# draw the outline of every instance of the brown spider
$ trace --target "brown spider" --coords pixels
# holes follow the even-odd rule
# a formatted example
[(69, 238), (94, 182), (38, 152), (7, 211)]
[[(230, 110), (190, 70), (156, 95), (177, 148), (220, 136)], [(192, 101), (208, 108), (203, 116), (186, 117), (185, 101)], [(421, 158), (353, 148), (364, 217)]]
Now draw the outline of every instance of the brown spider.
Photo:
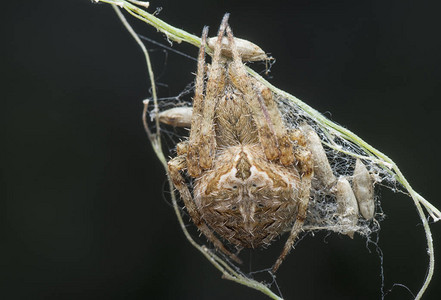
[[(301, 231), (307, 214), (312, 178), (316, 171), (319, 184), (333, 190), (340, 202), (340, 214), (354, 216), (358, 221), (358, 204), (346, 179), (335, 179), (317, 134), (306, 124), (300, 129), (288, 129), (283, 122), (281, 114), (270, 90), (247, 74), (242, 58), (248, 50), (246, 44), (240, 52), (236, 44), (239, 39), (234, 38), (226, 14), (222, 20), (216, 40), (211, 43), (214, 49), (211, 67), (205, 64), (205, 49), (207, 41), (208, 27), (204, 27), (199, 55), (192, 114), (185, 113), (192, 118), (189, 140), (177, 144), (177, 156), (168, 162), (169, 173), (174, 185), (181, 195), (188, 213), (197, 227), (215, 247), (236, 261), (241, 262), (236, 255), (227, 250), (219, 238), (227, 241), (238, 248), (255, 248), (268, 245), (283, 232), (291, 231), (281, 253), (273, 267), (274, 273), (291, 249), (295, 240)], [(184, 169), (194, 181), (192, 192), (181, 173)], [(189, 125), (190, 121), (178, 123), (181, 116), (172, 121), (162, 121), (182, 126)], [(368, 189), (370, 182), (361, 186)], [(208, 80), (204, 80), (206, 67)]]

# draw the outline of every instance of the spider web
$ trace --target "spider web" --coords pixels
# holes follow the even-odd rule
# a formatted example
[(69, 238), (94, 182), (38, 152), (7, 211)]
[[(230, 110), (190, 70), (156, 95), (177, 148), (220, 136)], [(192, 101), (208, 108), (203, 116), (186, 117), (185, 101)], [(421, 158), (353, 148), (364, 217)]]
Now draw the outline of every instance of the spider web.
[[(374, 179), (376, 184), (386, 185), (394, 189), (398, 189), (397, 183), (393, 175), (377, 164), (373, 155), (366, 150), (334, 133), (313, 120), (307, 113), (294, 103), (280, 95), (274, 94), (286, 125), (289, 128), (298, 128), (303, 125), (307, 124), (314, 129), (315, 133), (319, 136), (334, 175), (337, 178), (346, 178), (350, 182), (354, 171), (356, 159), (359, 157)], [(354, 224), (346, 217), (338, 213), (338, 205), (334, 196), (330, 195), (328, 191), (313, 182), (310, 201), (308, 205), (308, 213), (304, 228), (305, 231), (327, 230), (342, 234), (346, 234), (350, 232), (355, 232), (369, 239), (370, 235), (380, 230), (380, 223), (385, 216), (381, 208), (380, 199), (375, 192), (375, 211), (374, 218), (367, 220), (360, 215), (356, 224)]]

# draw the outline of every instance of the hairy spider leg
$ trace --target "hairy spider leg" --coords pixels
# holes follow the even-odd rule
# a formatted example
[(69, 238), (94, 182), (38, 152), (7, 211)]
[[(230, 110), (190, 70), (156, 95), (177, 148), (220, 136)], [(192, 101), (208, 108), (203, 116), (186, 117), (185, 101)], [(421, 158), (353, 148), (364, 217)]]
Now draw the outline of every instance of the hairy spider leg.
[(195, 86), (195, 94), (193, 100), (193, 108), (189, 141), (187, 156), (187, 166), (189, 175), (193, 177), (198, 177), (201, 173), (201, 169), (199, 163), (199, 141), (203, 110), (203, 101), (205, 66), (205, 47), (208, 34), (208, 27), (205, 25), (201, 39), (201, 45), (199, 50), (197, 72)]
[(301, 130), (297, 129), (293, 129), (288, 132), (290, 140), (294, 142), (294, 154), (296, 166), (302, 177), (310, 177), (315, 176), (315, 162), (313, 154), (310, 149), (308, 142), (307, 144), (307, 139)]
[[(258, 128), (261, 142), (265, 152), (266, 156), (269, 160), (275, 159), (279, 156), (278, 145), (273, 121), (270, 119), (271, 115), (267, 109), (262, 95), (254, 90), (243, 65), (239, 54), (235, 46), (231, 29), (228, 25), (226, 29), (233, 56), (233, 61), (230, 67), (231, 69), (230, 75), (234, 85), (243, 92), (245, 98), (250, 105), (252, 110), (253, 116)], [(298, 235), (301, 231), (306, 217), (310, 194), (311, 180), (313, 173), (312, 165), (310, 162), (310, 153), (300, 145), (293, 155), (299, 157), (297, 163), (302, 171), (301, 178), (302, 183), (300, 187), (298, 203), (298, 212), (289, 237), (282, 251), (273, 268), (273, 272), (277, 271), (286, 256), (290, 251)], [(282, 125), (277, 137), (281, 141), (290, 145), (290, 141), (289, 136), (281, 120), (277, 120), (281, 116), (272, 112), (278, 122)], [(288, 149), (285, 144), (283, 151), (287, 151), (284, 155), (291, 155), (292, 149), (291, 145)], [(267, 97), (267, 101), (270, 103), (272, 98)], [(257, 95), (256, 99), (253, 95)], [(285, 134), (282, 133), (285, 129)]]
[(182, 175), (179, 172), (187, 167), (186, 156), (185, 154), (182, 155), (178, 156), (168, 162), (168, 168), (171, 180), (176, 188), (179, 192), (187, 210), (194, 223), (201, 233), (219, 250), (230, 257), (233, 260), (238, 263), (241, 263), (241, 260), (235, 255), (226, 249), (221, 241), (215, 236), (213, 232), (205, 223), (202, 219), (198, 211), (195, 203)]
[(294, 129), (288, 133), (291, 140), (295, 142), (294, 153), (296, 166), (299, 171), (302, 183), (299, 187), (300, 187), (298, 199), (298, 210), (295, 222), (291, 230), (290, 235), (287, 240), (282, 251), (272, 269), (274, 273), (276, 272), (285, 258), (289, 253), (297, 237), (302, 230), (303, 225), (306, 218), (310, 195), (311, 181), (314, 171), (311, 157), (311, 153), (307, 148), (307, 143), (304, 136), (300, 130)]
[[(253, 115), (259, 130), (263, 145), (265, 154), (270, 161), (278, 157), (282, 165), (289, 166), (294, 162), (294, 157), (293, 146), (279, 110), (270, 90), (262, 84), (256, 81), (254, 86), (251, 84), (237, 49), (230, 26), (227, 26), (226, 30), (230, 45), (231, 50), (233, 54), (233, 67), (235, 68), (231, 75), (234, 78), (235, 71), (241, 77), (240, 82), (248, 91), (246, 95), (251, 96), (249, 100), (253, 111)], [(266, 136), (269, 132), (274, 134), (268, 141)], [(256, 99), (251, 95), (256, 95), (259, 105), (256, 105)], [(280, 152), (274, 150), (274, 144)], [(254, 90), (254, 93), (250, 93), (250, 89)]]
[(280, 163), (285, 166), (293, 165), (295, 159), (294, 154), (292, 141), (291, 140), (286, 127), (283, 122), (281, 114), (269, 88), (257, 81), (255, 81), (255, 87), (257, 90), (257, 96), (261, 95), (267, 108), (269, 116), (271, 121), (274, 126), (274, 132), (277, 139), (280, 153)]
[(199, 161), (201, 168), (206, 169), (211, 169), (213, 162), (213, 157), (215, 156), (216, 142), (214, 125), (214, 120), (216, 108), (220, 96), (221, 96), (225, 86), (224, 75), (225, 70), (223, 66), (220, 62), (222, 58), (221, 57), (222, 41), (229, 16), (229, 14), (225, 14), (220, 26), (217, 39), (214, 50), (212, 62), (209, 72), (209, 77), (207, 81), (202, 118), (201, 127), (199, 137), (200, 142)]
[(300, 232), (302, 232), (302, 228), (307, 215), (307, 211), (310, 197), (311, 180), (314, 173), (313, 164), (311, 157), (311, 153), (307, 150), (305, 138), (300, 131), (296, 130), (295, 135), (291, 135), (292, 139), (297, 142), (297, 147), (295, 147), (294, 155), (296, 160), (296, 166), (300, 173), (301, 181), (300, 188), (297, 201), (298, 209), (296, 220), (291, 230), (290, 235), (287, 240), (282, 251), (272, 269), (274, 273), (277, 271), (281, 264), (292, 248), (295, 241)]
[(249, 106), (251, 110), (252, 116), (258, 130), (259, 137), (265, 154), (268, 160), (274, 160), (279, 157), (279, 153), (277, 140), (275, 136), (274, 127), (262, 96), (260, 93), (255, 91), (243, 65), (241, 57), (236, 47), (233, 35), (230, 27), (228, 25), (226, 29), (230, 47), (233, 55), (233, 60), (229, 66), (229, 73), (233, 84), (237, 89), (241, 91), (246, 102)]

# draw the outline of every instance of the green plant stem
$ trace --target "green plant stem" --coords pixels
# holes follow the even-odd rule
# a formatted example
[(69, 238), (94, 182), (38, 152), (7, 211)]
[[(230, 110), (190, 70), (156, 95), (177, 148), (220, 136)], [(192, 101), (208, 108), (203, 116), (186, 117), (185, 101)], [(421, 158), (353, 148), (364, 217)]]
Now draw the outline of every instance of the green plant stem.
[[(413, 201), (422, 222), (426, 237), (429, 259), (429, 267), (423, 284), (415, 299), (421, 299), (430, 282), (433, 275), (434, 267), (434, 253), (433, 242), (430, 228), (422, 207), (423, 206), (435, 222), (441, 220), (441, 212), (428, 201), (418, 194), (411, 186), (401, 172), (398, 167), (390, 158), (367, 143), (347, 129), (329, 120), (316, 110), (292, 95), (273, 86), (254, 71), (248, 68), (248, 72), (254, 77), (268, 87), (275, 93), (291, 101), (301, 108), (304, 112), (325, 130), (330, 132), (334, 135), (349, 141), (362, 148), (374, 157), (363, 157), (371, 160), (382, 167), (387, 172), (393, 174), (396, 180), (406, 189)], [(166, 35), (167, 39), (175, 41), (179, 43), (184, 41), (198, 47), (200, 46), (201, 42), (200, 38), (170, 25), (130, 3), (132, 1), (104, 0), (96, 0), (96, 2), (102, 2), (119, 6), (135, 17), (152, 26)], [(223, 273), (223, 277), (253, 288), (261, 291), (274, 299), (281, 299), (273, 293), (263, 284), (247, 278), (231, 269), (225, 262), (205, 247), (197, 244), (188, 233), (186, 229), (174, 194), (172, 192), (172, 199), (175, 210), (182, 229), (192, 245), (205, 255), (210, 262)], [(146, 125), (146, 130), (152, 143), (155, 152), (167, 171), (167, 163), (161, 147), (159, 120), (156, 120), (156, 126), (157, 132), (153, 135)], [(122, 21), (131, 34), (137, 41), (146, 56), (146, 60), (153, 92), (153, 102), (157, 110), (157, 100), (153, 72), (151, 69), (150, 60), (147, 51), (144, 46), (126, 21)], [(171, 190), (174, 190), (170, 181), (169, 181)], [(343, 150), (335, 147), (333, 148), (339, 151)], [(120, 18), (123, 15), (118, 11)]]

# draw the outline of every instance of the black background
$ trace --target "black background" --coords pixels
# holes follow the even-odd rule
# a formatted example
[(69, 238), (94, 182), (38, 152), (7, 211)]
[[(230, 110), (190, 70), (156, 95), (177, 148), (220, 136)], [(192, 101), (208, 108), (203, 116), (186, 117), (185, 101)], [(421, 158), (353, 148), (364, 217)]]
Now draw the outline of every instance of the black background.
[[(262, 294), (220, 278), (220, 274), (185, 240), (168, 201), (164, 172), (151, 150), (141, 124), (142, 99), (150, 96), (144, 61), (141, 51), (123, 28), (109, 5), (95, 5), (85, 0), (65, 1), (9, 1), (3, 5), (1, 58), (2, 82), (1, 126), (0, 277), (0, 298), (9, 299), (268, 299)], [(224, 12), (231, 12), (230, 22), (236, 35), (254, 42), (278, 59), (271, 71), (272, 84), (295, 95), (335, 121), (347, 127), (394, 160), (416, 190), (439, 208), (439, 136), (441, 52), (439, 11), (433, 1), (174, 1), (152, 1), (150, 11), (162, 6), (159, 16), (164, 20), (199, 36), (204, 25), (209, 25), (213, 36)], [(370, 254), (364, 240), (357, 236), (354, 240), (336, 235), (317, 234), (305, 238), (285, 261), (278, 274), (278, 283), (286, 299), (380, 299), (380, 260), (373, 246)], [(426, 273), (428, 260), (423, 230), (411, 199), (383, 188), (380, 192), (384, 210), (388, 217), (382, 224), (379, 244), (384, 253), (385, 291), (398, 282), (417, 292)], [(160, 90), (160, 97), (176, 95), (192, 80), (196, 63), (170, 52), (165, 65), (163, 51), (152, 53), (156, 73), (166, 72), (158, 81), (169, 86)], [(436, 299), (440, 292), (441, 270), (439, 266), (424, 299)], [(161, 34), (132, 19), (138, 32), (167, 44)], [(433, 231), (437, 257), (441, 262), (440, 224), (433, 224)], [(397, 287), (385, 299), (413, 299), (405, 289)], [(277, 250), (252, 254), (252, 264), (271, 255), (276, 258), (280, 243), (276, 243)], [(197, 48), (175, 44), (177, 49), (196, 57)], [(256, 64), (254, 68), (261, 72), (265, 66)]]

